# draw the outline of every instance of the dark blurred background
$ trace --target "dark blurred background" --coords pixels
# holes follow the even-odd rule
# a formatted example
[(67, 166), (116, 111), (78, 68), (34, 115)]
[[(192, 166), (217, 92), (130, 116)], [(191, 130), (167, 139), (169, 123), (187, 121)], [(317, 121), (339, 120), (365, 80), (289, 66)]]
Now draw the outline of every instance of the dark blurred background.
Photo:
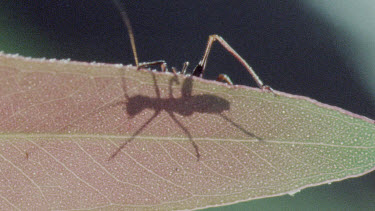
[[(353, 1), (331, 1), (328, 5), (319, 0), (293, 1), (260, 0), (204, 1), (182, 1), (142, 0), (140, 1), (120, 1), (125, 5), (133, 26), (140, 61), (166, 60), (170, 66), (180, 69), (184, 61), (190, 61), (190, 70), (199, 62), (205, 49), (209, 34), (220, 34), (253, 67), (263, 81), (275, 89), (294, 94), (307, 96), (327, 104), (333, 105), (375, 119), (375, 65), (371, 66), (375, 49), (375, 32), (372, 34), (366, 30), (375, 26), (374, 17), (366, 13), (366, 5)], [(34, 1), (19, 0), (15, 1), (1, 1), (0, 6), (0, 50), (9, 53), (18, 53), (25, 56), (53, 58), (128, 64), (134, 62), (127, 31), (118, 11), (110, 1), (86, 0), (66, 0), (56, 1), (42, 0)], [(363, 177), (305, 190), (293, 197), (287, 196), (253, 201), (219, 209), (243, 208), (278, 209), (350, 208), (355, 209), (375, 207), (375, 173)], [(255, 86), (251, 77), (239, 63), (217, 43), (209, 57), (205, 79), (215, 79), (217, 74), (225, 73), (231, 77), (234, 83)]]

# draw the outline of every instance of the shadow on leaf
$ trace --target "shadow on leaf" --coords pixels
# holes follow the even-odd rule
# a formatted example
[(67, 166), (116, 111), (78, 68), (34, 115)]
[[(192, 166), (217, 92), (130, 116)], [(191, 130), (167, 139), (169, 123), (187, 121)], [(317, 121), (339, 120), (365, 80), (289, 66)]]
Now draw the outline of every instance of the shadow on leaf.
[[(177, 119), (175, 113), (185, 116), (189, 116), (195, 113), (200, 113), (217, 114), (247, 135), (258, 140), (263, 140), (239, 125), (222, 113), (225, 111), (230, 110), (230, 103), (225, 99), (214, 95), (204, 94), (192, 95), (193, 81), (192, 76), (185, 78), (182, 85), (181, 93), (181, 97), (177, 98), (174, 97), (172, 88), (174, 83), (178, 84), (180, 83), (176, 74), (169, 81), (169, 98), (161, 98), (160, 91), (158, 87), (156, 78), (154, 73), (150, 72), (152, 75), (155, 87), (156, 97), (151, 97), (143, 95), (128, 96), (126, 88), (126, 80), (124, 76), (122, 78), (124, 94), (126, 101), (117, 102), (116, 105), (124, 104), (124, 109), (130, 118), (132, 118), (137, 115), (145, 109), (150, 109), (154, 110), (154, 114), (124, 143), (110, 156), (109, 160), (113, 159), (122, 149), (138, 135), (163, 111), (167, 112), (172, 119), (185, 133), (194, 147), (197, 159), (198, 162), (200, 158), (199, 148), (188, 129)], [(205, 125), (201, 126), (205, 128)]]

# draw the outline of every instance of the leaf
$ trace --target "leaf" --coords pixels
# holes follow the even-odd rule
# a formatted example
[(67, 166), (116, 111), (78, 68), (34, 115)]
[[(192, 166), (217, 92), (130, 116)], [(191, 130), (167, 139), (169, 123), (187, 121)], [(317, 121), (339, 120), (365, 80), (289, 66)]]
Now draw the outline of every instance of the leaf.
[(126, 208), (153, 209), (194, 209), (227, 204), (296, 192), (304, 188), (341, 180), (365, 174), (375, 169), (375, 125), (373, 120), (303, 97), (279, 92), (271, 93), (243, 86), (230, 86), (217, 82), (171, 74), (147, 71), (137, 71), (134, 67), (126, 66), (32, 59), (0, 54), (0, 152), (1, 210), (18, 209), (122, 209)]

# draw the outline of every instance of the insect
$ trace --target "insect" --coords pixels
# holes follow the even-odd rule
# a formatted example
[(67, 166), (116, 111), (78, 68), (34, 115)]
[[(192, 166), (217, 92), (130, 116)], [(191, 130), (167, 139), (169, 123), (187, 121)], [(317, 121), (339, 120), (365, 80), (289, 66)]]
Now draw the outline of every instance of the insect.
[[(221, 36), (214, 34), (216, 35), (210, 35), (207, 44), (206, 49), (202, 58), (198, 64), (193, 70), (192, 75), (198, 77), (203, 77), (207, 62), (212, 46), (215, 41), (219, 42), (222, 46), (240, 62), (245, 68), (256, 82), (257, 86), (263, 90), (270, 91), (272, 92), (272, 88), (269, 86), (264, 84), (252, 68)], [(168, 71), (166, 62), (163, 60), (161, 60), (150, 62), (139, 63), (136, 48), (133, 30), (128, 17), (125, 9), (123, 5), (117, 0), (112, 0), (116, 7), (119, 11), (122, 17), (123, 21), (127, 27), (130, 40), (134, 57), (135, 63), (138, 69), (143, 67), (147, 67), (153, 65), (161, 65), (162, 71)], [(218, 81), (223, 81), (229, 84), (233, 84), (228, 76), (224, 74), (220, 74), (217, 78)], [(185, 74), (187, 67), (189, 63), (185, 62), (183, 67), (181, 73)], [(172, 70), (173, 72), (177, 72), (173, 67)]]
[[(145, 109), (150, 109), (154, 110), (154, 114), (123, 144), (110, 156), (109, 160), (114, 158), (125, 146), (145, 129), (149, 123), (151, 123), (162, 111), (166, 111), (171, 118), (186, 134), (194, 147), (197, 159), (199, 162), (200, 156), (198, 145), (194, 141), (190, 132), (177, 118), (175, 113), (185, 116), (189, 116), (195, 113), (204, 113), (217, 114), (249, 136), (258, 140), (263, 140), (243, 128), (224, 115), (223, 112), (230, 109), (230, 103), (226, 100), (218, 96), (206, 94), (192, 95), (192, 87), (193, 77), (203, 77), (204, 72), (209, 54), (213, 43), (217, 41), (241, 63), (251, 75), (259, 87), (263, 90), (273, 92), (269, 86), (264, 85), (257, 75), (244, 59), (221, 37), (217, 35), (210, 35), (203, 58), (195, 68), (190, 76), (185, 78), (181, 90), (182, 95), (178, 98), (173, 97), (172, 88), (174, 83), (179, 84), (176, 68), (172, 68), (172, 72), (176, 75), (169, 80), (169, 98), (161, 98), (160, 92), (158, 88), (157, 81), (154, 74), (152, 74), (156, 94), (156, 98), (143, 95), (128, 96), (124, 85), (125, 109), (130, 119)], [(154, 65), (160, 65), (163, 72), (168, 71), (167, 65), (165, 61), (161, 60), (151, 62), (139, 63), (138, 59), (133, 31), (128, 17), (124, 7), (120, 4), (118, 0), (112, 0), (120, 12), (123, 20), (127, 27), (135, 62), (137, 69)], [(223, 81), (232, 85), (230, 78), (224, 74), (220, 74), (216, 80)], [(180, 73), (185, 74), (189, 63), (185, 62), (183, 67)], [(126, 83), (125, 78), (122, 83)]]

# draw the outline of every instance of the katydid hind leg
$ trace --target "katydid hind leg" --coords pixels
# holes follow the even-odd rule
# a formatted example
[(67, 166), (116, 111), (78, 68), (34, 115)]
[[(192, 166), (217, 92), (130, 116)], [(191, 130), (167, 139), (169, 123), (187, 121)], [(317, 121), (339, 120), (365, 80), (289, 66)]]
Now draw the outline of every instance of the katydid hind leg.
[(217, 41), (231, 54), (242, 64), (252, 77), (255, 81), (259, 88), (263, 89), (264, 90), (272, 91), (271, 87), (264, 85), (260, 78), (259, 77), (248, 63), (230, 46), (223, 38), (218, 35), (210, 35), (208, 41), (206, 49), (204, 55), (202, 59), (194, 70), (192, 75), (199, 77), (202, 77), (207, 64), (208, 56), (211, 50), (212, 44), (216, 41)]

